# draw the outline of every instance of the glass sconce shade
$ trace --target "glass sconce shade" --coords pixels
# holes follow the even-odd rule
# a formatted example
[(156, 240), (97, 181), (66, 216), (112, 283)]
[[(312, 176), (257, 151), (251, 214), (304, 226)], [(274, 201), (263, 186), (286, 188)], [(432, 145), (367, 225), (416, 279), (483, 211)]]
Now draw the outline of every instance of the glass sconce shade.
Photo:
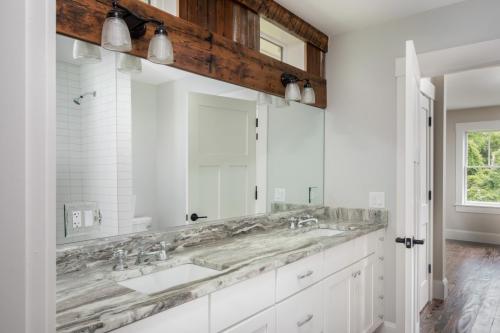
[(307, 82), (305, 83), (302, 95), (302, 99), (301, 102), (305, 104), (315, 104), (316, 102), (315, 96), (315, 92), (311, 85), (309, 81), (305, 81)]
[(117, 54), (118, 59), (117, 60), (117, 70), (123, 73), (140, 73), (142, 70), (142, 62), (140, 58), (123, 53), (118, 53), (120, 54)]
[(127, 52), (132, 50), (132, 45), (130, 33), (127, 25), (122, 17), (121, 11), (112, 9), (108, 15), (108, 16), (105, 20), (102, 31), (101, 40), (101, 46), (106, 49), (114, 51)]
[(100, 47), (80, 40), (75, 40), (73, 44), (73, 59), (77, 60), (80, 64), (90, 64), (99, 63), (101, 60), (101, 52)]
[(161, 25), (157, 27), (154, 35), (149, 44), (148, 53), (148, 60), (154, 63), (163, 64), (172, 64), (174, 61), (174, 56), (172, 44), (170, 40), (167, 35), (167, 32), (165, 26)]
[(288, 101), (300, 101), (301, 99), (301, 94), (299, 86), (297, 83), (298, 82), (291, 82), (287, 84), (285, 91), (285, 100)]

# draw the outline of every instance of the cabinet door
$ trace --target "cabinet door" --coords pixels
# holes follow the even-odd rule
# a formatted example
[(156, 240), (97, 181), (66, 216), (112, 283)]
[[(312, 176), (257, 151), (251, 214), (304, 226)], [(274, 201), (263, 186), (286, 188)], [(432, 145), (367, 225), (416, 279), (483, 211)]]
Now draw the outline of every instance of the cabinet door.
[(322, 287), (320, 283), (302, 291), (277, 305), (277, 333), (321, 333), (323, 330), (323, 316)]
[(276, 311), (274, 307), (271, 308), (260, 313), (231, 328), (224, 331), (224, 333), (276, 333)]
[(353, 314), (351, 305), (352, 301), (352, 297), (351, 293), (354, 282), (353, 275), (352, 276), (353, 271), (351, 267), (349, 267), (334, 274), (323, 281), (324, 307), (324, 333), (347, 333), (351, 332), (351, 318)]
[(373, 312), (375, 299), (374, 292), (375, 273), (374, 275), (375, 256), (371, 255), (354, 266), (353, 279), (353, 284), (351, 287), (351, 296), (353, 300), (351, 304), (351, 312), (355, 314), (351, 319), (351, 333), (370, 332), (374, 324)]

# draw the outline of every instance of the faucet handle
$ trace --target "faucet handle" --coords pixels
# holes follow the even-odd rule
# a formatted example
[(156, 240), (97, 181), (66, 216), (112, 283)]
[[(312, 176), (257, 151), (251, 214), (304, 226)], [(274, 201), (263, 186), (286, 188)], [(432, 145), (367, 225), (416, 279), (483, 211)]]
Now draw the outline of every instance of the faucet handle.
[(127, 251), (122, 249), (118, 249), (113, 252), (113, 258), (115, 258), (116, 262), (114, 266), (113, 265), (113, 270), (118, 271), (122, 271), (127, 268), (128, 268), (128, 266), (125, 261), (127, 257), (128, 252)]

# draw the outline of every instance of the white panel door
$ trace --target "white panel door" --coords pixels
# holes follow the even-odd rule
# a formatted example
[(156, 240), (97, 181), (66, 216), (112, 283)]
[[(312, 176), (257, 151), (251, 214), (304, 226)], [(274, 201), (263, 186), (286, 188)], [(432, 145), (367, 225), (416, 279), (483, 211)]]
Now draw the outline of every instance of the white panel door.
[(189, 117), (188, 131), (189, 135), (188, 216), (192, 222), (191, 215), (196, 214), (206, 220), (211, 220), (255, 214), (256, 161), (256, 130), (255, 126), (256, 110), (256, 103), (251, 101), (196, 93), (189, 93)]
[(324, 333), (349, 333), (354, 331), (351, 328), (351, 323), (356, 312), (352, 313), (352, 301), (351, 297), (352, 287), (354, 281), (353, 276), (353, 271), (350, 267), (336, 273), (324, 280), (323, 284), (324, 306)]

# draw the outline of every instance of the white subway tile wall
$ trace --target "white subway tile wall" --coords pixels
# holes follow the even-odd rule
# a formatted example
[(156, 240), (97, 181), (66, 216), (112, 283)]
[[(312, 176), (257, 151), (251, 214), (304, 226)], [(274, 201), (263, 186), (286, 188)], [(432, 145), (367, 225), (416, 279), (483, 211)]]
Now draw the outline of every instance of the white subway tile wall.
[[(57, 242), (62, 243), (84, 239), (67, 239), (64, 236), (64, 203), (78, 201), (95, 201), (102, 214), (102, 226), (100, 234), (88, 235), (84, 238), (107, 237), (121, 233), (122, 223), (125, 233), (130, 227), (132, 218), (131, 213), (132, 184), (131, 155), (131, 92), (130, 77), (115, 70), (116, 61), (115, 54), (104, 51), (101, 63), (80, 66), (58, 61), (57, 66)], [(96, 91), (96, 97), (86, 97), (78, 107), (72, 99), (84, 93)]]

